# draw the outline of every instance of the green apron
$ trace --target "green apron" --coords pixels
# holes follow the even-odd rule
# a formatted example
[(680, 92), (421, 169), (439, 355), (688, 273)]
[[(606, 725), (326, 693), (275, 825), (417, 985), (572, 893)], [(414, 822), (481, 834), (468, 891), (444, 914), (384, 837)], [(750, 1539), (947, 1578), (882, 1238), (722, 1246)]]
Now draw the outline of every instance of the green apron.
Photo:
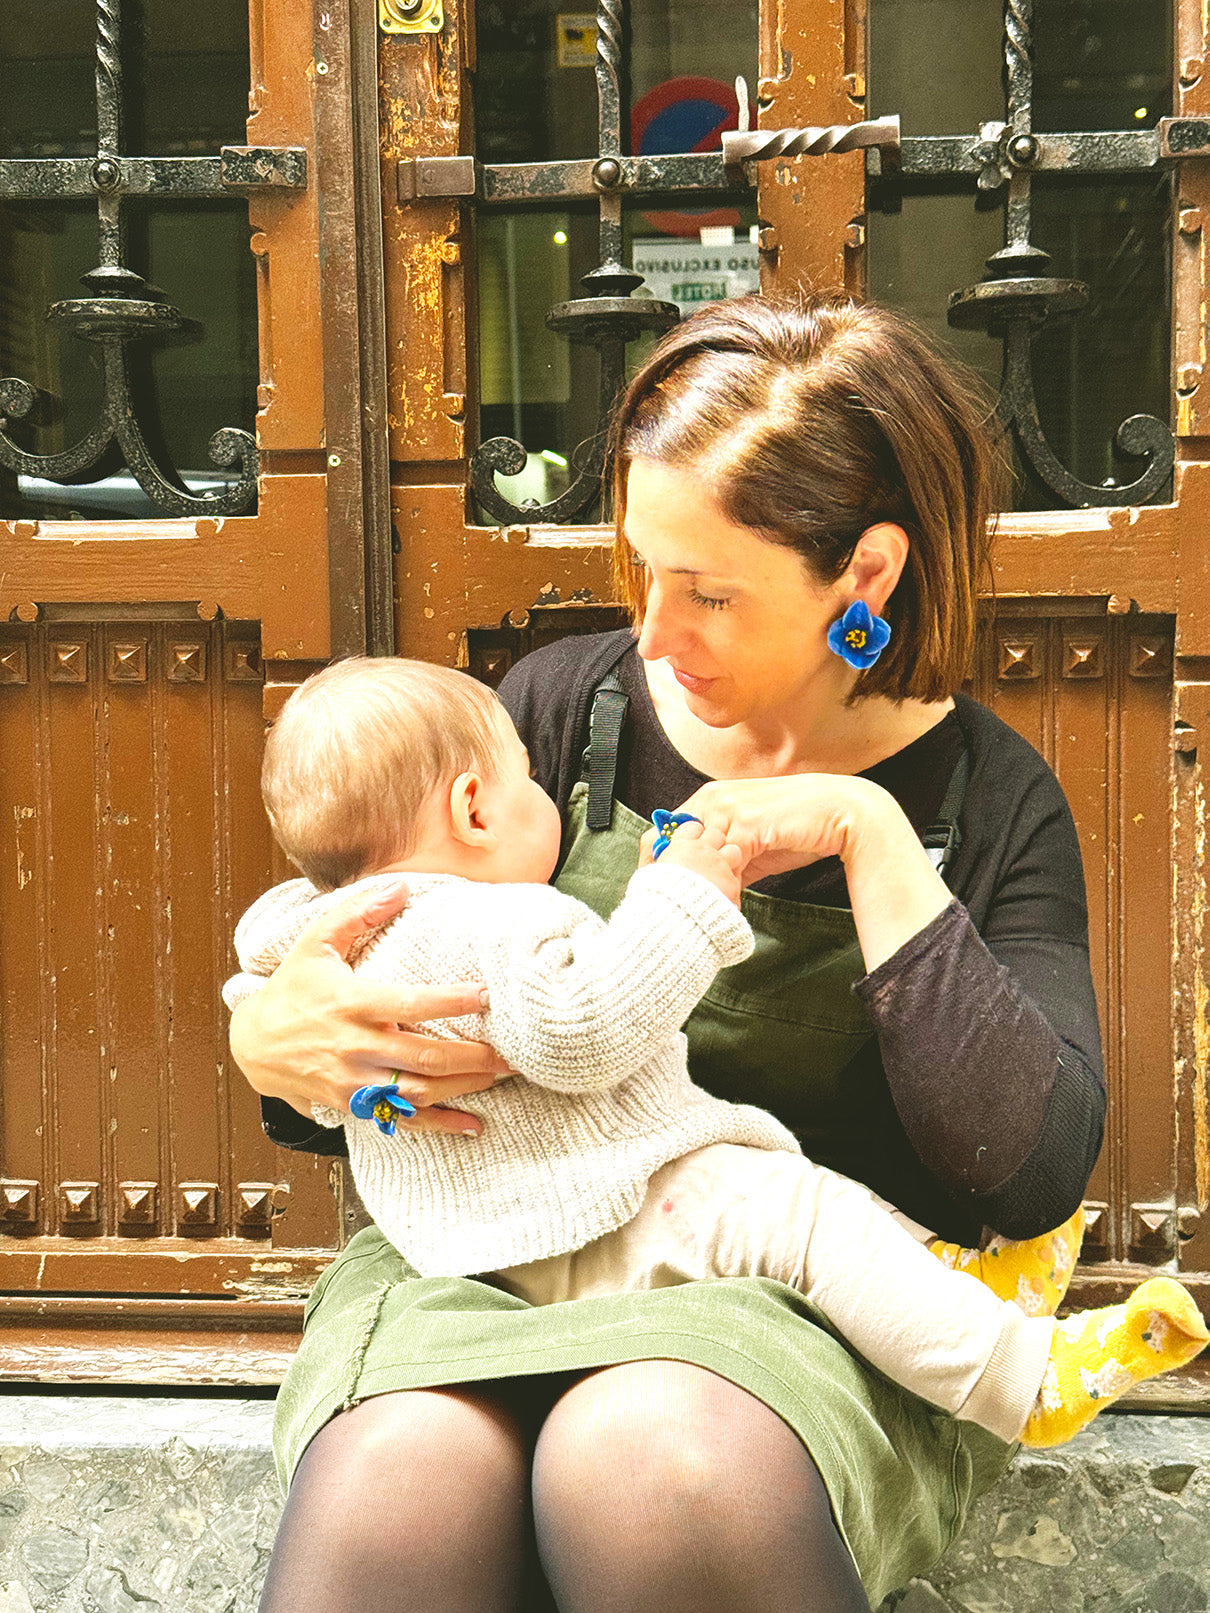
[[(358, 1234), (319, 1280), (307, 1305), (303, 1340), (278, 1397), (274, 1441), (283, 1488), (308, 1441), (334, 1413), (372, 1395), (400, 1390), (597, 1368), (640, 1359), (672, 1358), (710, 1369), (760, 1398), (797, 1432), (818, 1466), (872, 1605), (937, 1562), (961, 1529), (969, 1504), (997, 1481), (1013, 1450), (982, 1430), (937, 1411), (878, 1375), (831, 1332), (826, 1318), (795, 1291), (766, 1279), (736, 1278), (534, 1308), (488, 1284), (465, 1278), (418, 1278), (375, 1227)], [(745, 892), (742, 907), (757, 939), (752, 959), (722, 971), (686, 1026), (694, 1077), (718, 1094), (773, 1108), (811, 1150), (845, 1110), (838, 1075), (872, 1031), (863, 1007), (849, 988), (863, 966), (850, 912)], [(638, 838), (649, 825), (602, 793), (600, 777), (573, 789), (558, 886), (607, 917), (636, 867)]]

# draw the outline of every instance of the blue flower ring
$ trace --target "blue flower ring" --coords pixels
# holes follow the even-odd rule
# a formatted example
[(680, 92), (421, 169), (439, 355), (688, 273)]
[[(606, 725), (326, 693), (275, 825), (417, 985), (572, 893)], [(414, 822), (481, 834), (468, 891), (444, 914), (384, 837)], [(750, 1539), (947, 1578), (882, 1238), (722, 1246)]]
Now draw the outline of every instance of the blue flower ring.
[(380, 1131), (389, 1136), (393, 1136), (396, 1129), (396, 1116), (410, 1118), (416, 1114), (416, 1106), (400, 1095), (397, 1087), (393, 1084), (383, 1085), (365, 1085), (355, 1091), (349, 1101), (350, 1111), (355, 1118), (374, 1121)]
[(656, 809), (652, 817), (652, 821), (658, 833), (652, 848), (653, 861), (657, 860), (668, 847), (677, 828), (686, 823), (692, 822), (702, 824), (702, 820), (691, 814), (685, 813), (670, 813), (662, 809)]
[(851, 666), (862, 672), (873, 666), (890, 640), (892, 630), (889, 623), (879, 616), (873, 615), (865, 601), (858, 599), (829, 627), (827, 638), (829, 648)]

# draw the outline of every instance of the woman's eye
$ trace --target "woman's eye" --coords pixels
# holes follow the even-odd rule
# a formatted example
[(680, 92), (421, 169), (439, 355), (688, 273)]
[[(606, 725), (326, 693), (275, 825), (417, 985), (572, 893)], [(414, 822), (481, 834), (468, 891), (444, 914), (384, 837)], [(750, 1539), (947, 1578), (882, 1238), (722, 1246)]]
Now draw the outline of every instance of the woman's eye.
[(713, 610), (724, 609), (730, 606), (732, 600), (722, 597), (713, 597), (704, 595), (695, 588), (690, 588), (690, 598), (693, 604)]

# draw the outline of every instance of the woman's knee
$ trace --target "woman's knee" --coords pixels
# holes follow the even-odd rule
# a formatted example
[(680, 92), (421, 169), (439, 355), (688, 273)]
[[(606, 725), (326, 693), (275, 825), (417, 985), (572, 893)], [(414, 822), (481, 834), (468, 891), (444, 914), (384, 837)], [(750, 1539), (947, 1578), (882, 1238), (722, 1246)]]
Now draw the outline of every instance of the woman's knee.
[(747, 1466), (766, 1470), (771, 1454), (780, 1453), (815, 1472), (808, 1456), (790, 1429), (761, 1402), (717, 1375), (693, 1365), (661, 1360), (616, 1366), (579, 1381), (555, 1406), (543, 1426), (534, 1459), (535, 1498), (565, 1489), (565, 1481), (576, 1475), (578, 1485), (633, 1497), (633, 1505), (650, 1517), (656, 1512), (673, 1515), (683, 1508), (700, 1521), (705, 1508), (735, 1509), (737, 1480)]
[(755, 1397), (707, 1370), (667, 1360), (609, 1368), (579, 1382), (554, 1406), (539, 1435), (533, 1466), (534, 1517), (539, 1553), (565, 1613), (637, 1613), (641, 1610), (748, 1613), (869, 1613), (854, 1566), (832, 1516), (828, 1493), (809, 1453), (786, 1423)]
[(389, 1497), (393, 1507), (407, 1506), (411, 1517), (437, 1506), (448, 1521), (451, 1508), (462, 1514), (499, 1513), (501, 1508), (522, 1514), (528, 1488), (529, 1460), (527, 1435), (511, 1411), (488, 1394), (469, 1390), (416, 1390), (374, 1396), (339, 1414), (322, 1428), (305, 1451), (296, 1476), (313, 1482), (317, 1469), (329, 1475), (333, 1491), (349, 1506), (366, 1496)]

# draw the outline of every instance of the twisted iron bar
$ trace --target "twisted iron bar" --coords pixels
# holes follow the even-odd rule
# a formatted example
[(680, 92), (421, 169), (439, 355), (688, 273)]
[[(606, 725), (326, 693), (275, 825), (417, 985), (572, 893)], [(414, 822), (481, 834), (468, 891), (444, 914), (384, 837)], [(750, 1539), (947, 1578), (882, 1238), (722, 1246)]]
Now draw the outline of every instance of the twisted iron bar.
[(1015, 132), (1029, 132), (1032, 109), (1033, 78), (1032, 61), (1033, 46), (1032, 29), (1033, 0), (1005, 0), (1005, 59), (1009, 121)]
[(188, 322), (124, 264), (121, 167), (123, 87), (121, 48), (121, 0), (97, 0), (96, 75), (98, 151), (92, 174), (97, 192), (100, 265), (83, 278), (93, 296), (55, 303), (46, 316), (102, 348), (103, 392), (100, 421), (74, 446), (51, 456), (26, 453), (7, 433), (8, 421), (29, 419), (39, 398), (38, 390), (18, 377), (0, 378), (0, 464), (18, 474), (59, 482), (81, 479), (100, 462), (115, 442), (139, 485), (152, 502), (171, 516), (223, 516), (245, 510), (255, 497), (260, 458), (252, 435), (236, 428), (222, 428), (209, 440), (208, 455), (215, 468), (239, 469), (234, 484), (221, 491), (192, 493), (174, 468), (161, 466), (149, 449), (136, 415), (126, 346), (182, 329)]
[(599, 154), (603, 157), (621, 155), (621, 122), (620, 83), (625, 17), (624, 0), (597, 0), (597, 33), (595, 71), (598, 90), (599, 122)]
[(121, 0), (97, 0), (96, 80), (98, 108), (98, 154), (116, 155), (121, 147), (121, 120), (123, 91), (120, 49)]
[(749, 160), (761, 161), (786, 156), (844, 153), (857, 149), (876, 147), (897, 151), (900, 145), (900, 120), (898, 114), (849, 125), (809, 126), (803, 128), (765, 131), (725, 131), (722, 136), (723, 165), (733, 168)]

